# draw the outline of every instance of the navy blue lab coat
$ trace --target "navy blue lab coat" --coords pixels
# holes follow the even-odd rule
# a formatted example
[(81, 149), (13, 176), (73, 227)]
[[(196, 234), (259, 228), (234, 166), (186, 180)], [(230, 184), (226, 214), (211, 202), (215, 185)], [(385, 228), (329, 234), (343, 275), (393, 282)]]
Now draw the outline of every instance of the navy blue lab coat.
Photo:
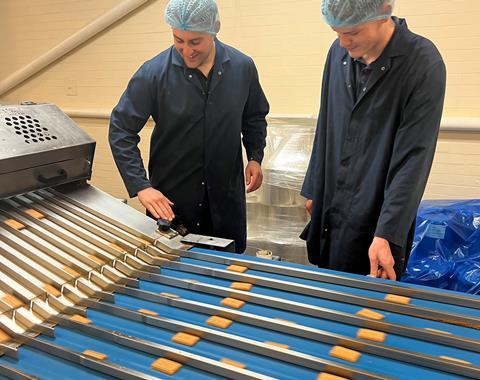
[[(234, 239), (237, 252), (243, 252), (246, 246), (246, 219), (245, 190), (241, 144), (242, 139), (249, 160), (262, 161), (266, 135), (266, 116), (270, 108), (260, 85), (256, 68), (252, 59), (232, 47), (223, 44), (216, 39), (216, 56), (208, 93), (202, 86), (197, 75), (185, 66), (182, 58), (173, 46), (143, 64), (130, 81), (117, 106), (112, 111), (109, 134), (109, 140), (114, 158), (130, 196), (134, 197), (141, 190), (151, 186), (159, 190), (175, 204), (174, 212), (181, 217), (187, 228), (202, 233), (202, 228), (196, 228), (202, 216), (206, 191), (213, 230), (213, 236)], [(155, 123), (150, 143), (149, 174), (147, 178), (137, 145), (140, 139), (138, 134), (151, 115)]]
[(411, 32), (407, 27), (406, 20), (395, 18), (396, 28), (391, 40), (379, 58), (371, 65), (372, 73), (356, 102), (353, 91), (352, 74), (354, 62), (336, 39), (329, 52), (324, 71), (320, 110), (312, 154), (301, 193), (305, 198), (314, 200), (311, 220), (300, 237), (306, 239), (309, 260), (320, 267), (360, 274), (370, 273), (368, 251), (374, 236), (385, 238), (389, 241), (395, 261), (395, 271), (399, 277), (404, 269), (411, 248), (416, 212), (424, 191), (434, 155), (444, 101), (446, 74), (444, 63), (438, 51), (430, 41)]

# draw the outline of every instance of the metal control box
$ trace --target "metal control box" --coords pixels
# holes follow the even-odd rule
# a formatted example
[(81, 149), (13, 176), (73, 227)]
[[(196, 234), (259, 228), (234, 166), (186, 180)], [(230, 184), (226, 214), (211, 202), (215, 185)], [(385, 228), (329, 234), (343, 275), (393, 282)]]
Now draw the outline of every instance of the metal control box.
[(95, 147), (95, 142), (64, 113), (57, 106), (50, 104), (35, 104), (31, 105), (14, 105), (0, 106), (0, 199), (31, 191), (77, 181), (90, 179), (92, 171), (92, 166)]

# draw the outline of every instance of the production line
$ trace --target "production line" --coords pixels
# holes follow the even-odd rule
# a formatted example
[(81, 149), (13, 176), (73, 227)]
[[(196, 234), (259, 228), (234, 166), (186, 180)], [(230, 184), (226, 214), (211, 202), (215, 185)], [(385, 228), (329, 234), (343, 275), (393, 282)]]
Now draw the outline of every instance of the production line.
[(51, 105), (0, 107), (0, 140), (11, 142), (0, 154), (0, 350), (0, 377), (20, 379), (43, 378), (202, 379), (213, 378), (254, 379), (441, 379), (480, 378), (480, 299), (460, 293), (380, 280), (204, 248), (200, 246), (226, 247), (230, 241), (208, 237), (180, 236), (173, 230), (161, 232), (154, 221), (86, 183), (91, 174), (95, 143), (56, 107)]

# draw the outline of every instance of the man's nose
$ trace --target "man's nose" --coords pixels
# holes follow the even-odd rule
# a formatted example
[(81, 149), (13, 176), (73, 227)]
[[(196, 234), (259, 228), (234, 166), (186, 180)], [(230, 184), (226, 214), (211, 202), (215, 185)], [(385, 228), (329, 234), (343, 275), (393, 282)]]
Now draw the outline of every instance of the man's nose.
[(193, 53), (193, 49), (187, 46), (185, 46), (184, 48), (183, 46), (183, 50), (182, 52), (185, 57), (188, 57), (192, 55)]
[(351, 42), (350, 38), (339, 35), (338, 38), (339, 38), (340, 46), (343, 48), (348, 48), (350, 46)]

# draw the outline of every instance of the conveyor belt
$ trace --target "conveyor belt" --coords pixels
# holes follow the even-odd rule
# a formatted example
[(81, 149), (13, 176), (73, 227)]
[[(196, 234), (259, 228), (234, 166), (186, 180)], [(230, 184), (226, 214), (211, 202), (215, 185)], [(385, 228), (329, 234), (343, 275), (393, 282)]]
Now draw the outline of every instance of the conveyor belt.
[[(478, 298), (462, 294), (322, 270), (286, 263), (277, 263), (246, 256), (201, 249), (182, 250), (169, 245), (163, 237), (146, 235), (103, 213), (90, 206), (51, 189), (47, 189), (0, 200), (0, 326), (3, 332), (0, 338), (0, 375), (9, 378), (109, 378), (142, 379), (151, 378), (316, 379), (329, 374), (352, 379), (441, 379), (480, 378), (480, 304)], [(151, 366), (160, 358), (167, 358), (179, 368), (169, 376)], [(195, 340), (192, 345), (177, 343), (179, 332)], [(211, 324), (213, 316), (228, 324), (222, 328)], [(343, 349), (353, 355), (340, 358), (334, 353)], [(246, 290), (235, 289), (233, 283), (242, 283)]]

